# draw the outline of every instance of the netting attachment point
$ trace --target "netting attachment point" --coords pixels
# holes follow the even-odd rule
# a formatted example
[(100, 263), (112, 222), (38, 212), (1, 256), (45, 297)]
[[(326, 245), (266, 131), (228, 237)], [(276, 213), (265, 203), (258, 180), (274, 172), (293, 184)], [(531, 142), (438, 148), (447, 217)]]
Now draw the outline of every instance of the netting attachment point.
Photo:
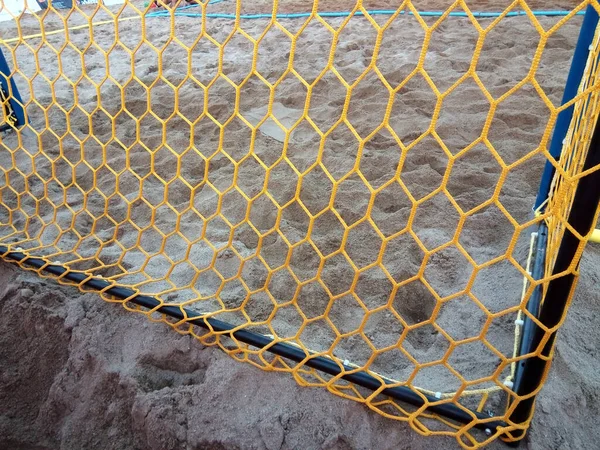
[(504, 383), (505, 386), (512, 390), (514, 386), (514, 385), (513, 381), (509, 380), (506, 380)]
[(489, 428), (486, 428), (485, 431), (485, 433), (487, 436), (491, 436), (492, 432), (493, 431)]
[(343, 365), (348, 366), (350, 363), (351, 362), (347, 359), (346, 358), (343, 362)]
[(437, 392), (436, 391), (435, 396), (437, 399), (441, 399), (442, 394), (440, 393), (442, 392)]
[(515, 325), (518, 326), (523, 326), (524, 324), (524, 320), (520, 319), (516, 319), (514, 322)]

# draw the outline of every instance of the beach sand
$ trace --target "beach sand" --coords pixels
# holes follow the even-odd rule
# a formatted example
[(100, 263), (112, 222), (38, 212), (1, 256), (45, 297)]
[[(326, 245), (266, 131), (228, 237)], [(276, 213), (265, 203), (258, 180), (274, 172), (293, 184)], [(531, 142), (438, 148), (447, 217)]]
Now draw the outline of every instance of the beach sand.
[[(422, 75), (416, 75), (393, 96), (389, 125), (404, 145), (416, 144), (404, 153), (388, 129), (372, 135), (385, 116), (391, 93), (373, 71), (355, 85), (346, 106), (348, 123), (329, 131), (344, 111), (347, 88), (330, 71), (315, 84), (309, 99), (305, 85), (291, 73), (271, 91), (257, 75), (251, 76), (253, 44), (238, 32), (224, 48), (222, 71), (240, 90), (221, 78), (205, 90), (219, 68), (219, 48), (205, 38), (196, 43), (192, 55), (174, 42), (162, 48), (162, 63), (151, 45), (161, 48), (169, 36), (167, 18), (146, 20), (146, 43), (133, 52), (142, 35), (139, 20), (120, 22), (118, 47), (113, 26), (95, 27), (92, 48), (88, 29), (74, 30), (59, 60), (49, 44), (37, 52), (41, 76), (32, 49), (20, 45), (15, 52), (21, 74), (15, 78), (24, 99), (37, 99), (27, 109), (33, 130), (47, 130), (38, 140), (32, 131), (22, 135), (23, 151), (0, 151), (0, 168), (19, 167), (6, 176), (14, 190), (2, 190), (2, 201), (11, 208), (19, 201), (22, 213), (13, 213), (10, 224), (39, 238), (18, 245), (77, 269), (112, 278), (172, 303), (324, 352), (386, 376), (436, 392), (453, 392), (461, 381), (441, 364), (419, 370), (395, 347), (370, 360), (374, 350), (394, 346), (407, 326), (426, 321), (434, 314), (437, 327), (427, 324), (407, 332), (402, 345), (420, 364), (441, 358), (453, 340), (479, 335), (488, 315), (465, 294), (441, 304), (420, 280), (393, 288), (421, 271), (442, 300), (461, 291), (473, 280), (471, 292), (492, 314), (520, 304), (523, 275), (505, 260), (477, 272), (455, 244), (423, 257), (454, 238), (461, 213), (471, 210), (492, 197), (503, 169), (536, 150), (545, 131), (550, 111), (528, 83), (497, 106), (487, 136), (497, 155), (481, 144), (462, 150), (480, 136), (491, 105), (473, 79), (466, 80), (442, 102), (435, 128), (446, 149), (430, 136), (420, 139), (432, 120), (437, 98)], [(1, 263), (0, 361), (3, 367), (0, 400), (0, 445), (20, 448), (453, 448), (453, 438), (422, 438), (403, 423), (386, 419), (358, 404), (332, 396), (323, 389), (300, 389), (289, 375), (262, 372), (168, 329), (105, 303), (96, 294), (83, 294)], [(539, 401), (527, 448), (592, 448), (597, 438), (597, 316), (599, 248), (590, 246), (584, 257), (578, 294), (559, 340), (556, 361)], [(509, 171), (494, 203), (466, 217), (457, 241), (477, 265), (506, 254), (517, 224), (528, 223), (544, 163), (542, 155), (534, 155)], [(476, 70), (492, 97), (502, 96), (527, 75), (539, 37), (528, 18), (505, 18), (487, 37)], [(423, 66), (441, 93), (452, 86), (469, 68), (478, 35), (468, 19), (450, 17), (437, 29)], [(391, 87), (396, 87), (416, 67), (424, 32), (414, 17), (398, 17), (385, 34), (376, 65)], [(581, 19), (576, 16), (550, 37), (535, 77), (550, 100), (559, 105)], [(340, 36), (333, 62), (348, 85), (355, 82), (372, 60), (376, 34), (366, 18), (353, 18)], [(333, 35), (325, 26), (312, 21), (295, 45), (294, 70), (310, 84), (327, 64)], [(276, 83), (290, 62), (290, 40), (275, 26), (262, 38), (255, 67), (266, 81)], [(480, 342), (459, 346), (448, 361), (468, 381), (491, 375), (501, 360)], [(501, 355), (512, 356), (515, 315), (506, 313), (491, 320), (485, 338)], [(200, 18), (178, 17), (174, 26), (181, 44), (193, 45), (201, 26)], [(206, 31), (218, 42), (224, 42), (235, 23), (229, 19), (210, 19)], [(523, 267), (527, 258), (530, 228), (516, 234), (512, 256)], [(253, 39), (261, 35), (269, 20), (243, 20), (240, 26)], [(281, 1), (280, 12), (308, 11), (309, 4)], [(486, 406), (498, 415), (503, 413), (500, 396), (493, 394)], [(297, 33), (302, 20), (280, 19), (280, 26)], [(32, 16), (22, 19), (25, 35), (39, 28)], [(232, 12), (232, 1), (209, 6), (213, 12)], [(56, 49), (67, 41), (61, 34), (46, 37)], [(251, 11), (269, 12), (268, 2), (252, 2)], [(443, 9), (443, 2), (415, 3), (423, 9)], [(61, 28), (60, 20), (49, 17), (46, 29)], [(261, 123), (268, 111), (269, 95), (273, 95), (272, 117)], [(447, 190), (431, 196), (447, 175)], [(546, 29), (559, 19), (538, 17)], [(344, 18), (327, 18), (331, 27), (340, 27)], [(12, 149), (19, 143), (8, 135), (2, 142)], [(400, 233), (413, 215), (412, 234)], [(27, 182), (33, 195), (17, 197)], [(319, 10), (346, 9), (323, 2)], [(15, 233), (4, 242), (18, 242), (24, 234)], [(398, 170), (409, 195), (394, 179)], [(191, 125), (202, 113), (205, 104), (210, 115)], [(366, 316), (363, 335), (353, 333)], [(0, 239), (15, 230), (0, 226)], [(3, 23), (3, 39), (15, 31)], [(361, 220), (370, 206), (372, 223)], [(32, 157), (41, 146), (48, 157)], [(360, 148), (356, 136), (371, 138)], [(296, 124), (307, 108), (310, 119)], [(552, 8), (569, 7), (569, 2), (556, 2)], [(286, 146), (286, 132), (280, 127), (293, 128)], [(387, 1), (365, 7), (390, 7)], [(280, 159), (285, 148), (291, 164)], [(253, 141), (250, 126), (259, 126)], [(461, 154), (449, 166), (449, 155)], [(38, 210), (41, 218), (26, 222)], [(369, 267), (381, 255), (382, 265)], [(55, 217), (56, 226), (43, 227)], [(68, 25), (83, 22), (75, 16)], [(491, 387), (490, 381), (472, 387)]]

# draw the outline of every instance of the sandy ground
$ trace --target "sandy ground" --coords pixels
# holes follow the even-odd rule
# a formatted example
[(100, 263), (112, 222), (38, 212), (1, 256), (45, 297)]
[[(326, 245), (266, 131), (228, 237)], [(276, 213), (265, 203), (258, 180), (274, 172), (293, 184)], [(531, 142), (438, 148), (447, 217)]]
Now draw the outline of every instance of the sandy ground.
[[(436, 299), (417, 281), (395, 290), (379, 266), (357, 273), (339, 253), (344, 224), (355, 227), (347, 235), (346, 253), (360, 270), (383, 253), (383, 264), (396, 283), (414, 276), (424, 263), (426, 277), (441, 298), (461, 291), (472, 275), (472, 268), (455, 246), (436, 253), (425, 263), (414, 239), (401, 232), (415, 208), (414, 233), (429, 251), (452, 239), (459, 216), (443, 193), (416, 203), (436, 189), (449, 170), (448, 191), (465, 212), (491, 198), (502, 168), (481, 143), (465, 153), (448, 169), (448, 157), (431, 137), (418, 142), (402, 161), (397, 142), (387, 130), (374, 135), (360, 151), (360, 177), (352, 171), (359, 147), (349, 128), (341, 125), (323, 140), (306, 120), (291, 132), (287, 152), (295, 169), (280, 161), (285, 132), (269, 119), (256, 132), (254, 154), (272, 168), (269, 179), (256, 159), (246, 158), (235, 174), (232, 160), (241, 161), (249, 151), (250, 129), (237, 117), (220, 133), (219, 126), (205, 118), (192, 127), (205, 101), (214, 120), (225, 124), (236, 106), (249, 123), (256, 126), (266, 114), (269, 90), (255, 75), (246, 81), (236, 104), (236, 90), (221, 78), (207, 92), (183, 75), (189, 70), (200, 83), (208, 83), (217, 72), (218, 48), (204, 38), (197, 43), (191, 59), (179, 45), (168, 44), (162, 55), (162, 77), (147, 94), (159, 67), (157, 54), (147, 43), (131, 54), (140, 38), (139, 21), (120, 23), (120, 46), (104, 58), (116, 36), (110, 26), (94, 29), (95, 46), (78, 55), (89, 43), (88, 30), (75, 30), (61, 56), (63, 77), (51, 83), (58, 72), (54, 50), (46, 45), (37, 54), (45, 78), (36, 75), (34, 52), (21, 45), (16, 51), (23, 97), (38, 100), (28, 108), (33, 129), (51, 128), (37, 142), (32, 133), (23, 135), (24, 152), (0, 152), (0, 167), (31, 172), (31, 157), (41, 144), (49, 157), (35, 159), (37, 176), (9, 172), (10, 185), (18, 192), (28, 183), (33, 195), (21, 198), (22, 213), (12, 213), (11, 224), (20, 232), (45, 191), (51, 203), (44, 201), (40, 220), (27, 222), (27, 231), (38, 239), (19, 244), (51, 257), (59, 251), (61, 262), (107, 276), (191, 308), (285, 339), (295, 339), (312, 349), (363, 365), (373, 352), (364, 339), (379, 349), (394, 344), (405, 329), (389, 309), (393, 307), (409, 325), (427, 320), (435, 310), (437, 324), (455, 340), (477, 335), (486, 317), (465, 295), (436, 308)], [(404, 426), (318, 389), (300, 389), (285, 375), (268, 374), (236, 363), (221, 354), (99, 301), (97, 296), (47, 287), (46, 282), (3, 266), (2, 327), (2, 366), (12, 368), (2, 373), (0, 437), (10, 447), (53, 448), (199, 448), (392, 448), (451, 447), (454, 440), (424, 440)], [(590, 248), (583, 266), (583, 278), (531, 436), (531, 448), (593, 447), (595, 427), (588, 425), (598, 410), (592, 330), (596, 326), (594, 301), (599, 252)], [(537, 34), (525, 17), (503, 21), (487, 38), (477, 70), (492, 96), (500, 97), (528, 73)], [(529, 84), (498, 106), (488, 138), (507, 165), (536, 149), (549, 114)], [(451, 18), (433, 36), (424, 66), (440, 90), (446, 90), (468, 69), (477, 35), (466, 19)], [(466, 81), (443, 104), (435, 129), (454, 155), (480, 135), (490, 105), (474, 82)], [(484, 263), (506, 252), (514, 228), (497, 206), (489, 206), (466, 219), (459, 241), (476, 263)], [(422, 28), (412, 17), (399, 17), (385, 34), (377, 66), (394, 87), (410, 73), (421, 49)], [(406, 146), (428, 128), (436, 98), (420, 75), (400, 90), (393, 103), (390, 126)], [(550, 38), (536, 78), (554, 104), (558, 104), (581, 18), (575, 18)], [(493, 313), (519, 303), (522, 277), (510, 264), (498, 263), (476, 274), (472, 292)], [(356, 80), (371, 58), (376, 34), (365, 19), (350, 20), (334, 54), (334, 64), (349, 84)], [(348, 104), (348, 120), (363, 139), (381, 123), (390, 94), (372, 72), (354, 88)], [(543, 161), (538, 155), (510, 171), (498, 199), (519, 224), (529, 220)], [(341, 115), (346, 88), (330, 73), (317, 82), (308, 103), (309, 115), (320, 130), (327, 131)], [(328, 60), (332, 34), (315, 22), (297, 44), (294, 68), (310, 84)], [(273, 115), (287, 128), (300, 118), (309, 95), (298, 79), (288, 75), (273, 92)], [(257, 69), (271, 83), (279, 78), (288, 62), (290, 49), (281, 30), (266, 33), (259, 50)], [(453, 354), (450, 363), (467, 380), (491, 374), (500, 360), (482, 345), (470, 345)], [(403, 345), (419, 362), (434, 361), (448, 349), (448, 338), (428, 324), (407, 334)], [(252, 45), (239, 34), (224, 48), (223, 71), (235, 84), (245, 79), (252, 65)], [(461, 382), (440, 365), (418, 372), (413, 384), (436, 391), (453, 391)], [(405, 381), (414, 370), (392, 348), (375, 359), (369, 368), (392, 378)], [(512, 314), (494, 319), (485, 338), (506, 357), (512, 353)], [(351, 333), (370, 310), (363, 339), (357, 334), (338, 336), (324, 320), (314, 320), (303, 330), (299, 310), (309, 319), (320, 317), (334, 298), (328, 317), (340, 333)], [(182, 43), (192, 45), (198, 34), (199, 18), (177, 18), (176, 31)], [(147, 19), (147, 41), (158, 47), (166, 43), (165, 19)], [(208, 32), (221, 43), (232, 29), (231, 19), (209, 20)], [(290, 303), (297, 283), (283, 264), (287, 253), (298, 281), (312, 280), (320, 263), (324, 266), (318, 279), (302, 286), (295, 306)], [(367, 222), (360, 223), (369, 201), (373, 201), (372, 220), (386, 237), (393, 237), (385, 247)], [(513, 253), (520, 265), (525, 263), (529, 230), (523, 230)], [(242, 21), (242, 29), (255, 38), (269, 21)], [(412, 200), (392, 180), (399, 164)], [(315, 245), (288, 246), (303, 241), (310, 221), (307, 210), (314, 218), (311, 238)], [(17, 196), (4, 188), (1, 201), (12, 208)], [(354, 276), (362, 305), (347, 293)], [(42, 182), (53, 175), (65, 185), (76, 179), (78, 188)], [(26, 33), (36, 33), (35, 21), (29, 17), (23, 21)], [(280, 20), (285, 28), (298, 31), (301, 21)], [(492, 395), (488, 407), (502, 414), (500, 400)], [(234, 178), (251, 203), (229, 188)], [(65, 36), (53, 35), (47, 40), (59, 49)], [(289, 11), (299, 11), (300, 2), (282, 3)], [(335, 193), (325, 171), (341, 183)], [(364, 181), (381, 191), (372, 199)], [(41, 226), (55, 215), (59, 228)], [(56, 18), (48, 18), (48, 30), (60, 27)], [(172, 182), (179, 156), (181, 178)], [(299, 184), (299, 198), (307, 211), (292, 200)], [(430, 1), (424, 8), (438, 9), (445, 5)], [(548, 29), (557, 19), (539, 18)], [(20, 233), (5, 238), (8, 243), (21, 240)], [(223, 1), (213, 11), (232, 10)], [(322, 144), (322, 166), (314, 165)], [(148, 227), (154, 206), (156, 228)], [(163, 245), (172, 262), (157, 253)], [(85, 68), (87, 78), (72, 87)], [(171, 117), (177, 100), (181, 116)], [(219, 207), (225, 220), (212, 217)], [(1, 237), (14, 230), (0, 226)], [(61, 137), (69, 123), (72, 136)], [(336, 28), (343, 19), (327, 19)], [(72, 168), (83, 155), (87, 163)], [(127, 83), (134, 72), (140, 81)], [(78, 143), (92, 132), (96, 138)], [(217, 192), (226, 192), (219, 205)]]
[[(454, 438), (422, 437), (403, 423), (389, 420), (357, 403), (339, 398), (322, 389), (301, 387), (290, 377), (283, 374), (266, 372), (235, 361), (213, 347), (203, 347), (191, 338), (178, 335), (165, 325), (154, 324), (141, 317), (100, 301), (95, 294), (83, 295), (2, 263), (0, 269), (0, 331), (0, 447), (27, 450), (100, 448), (118, 449), (402, 449), (458, 448)], [(600, 337), (597, 332), (600, 310), (597, 264), (600, 254), (597, 248), (590, 248), (584, 258), (578, 292), (558, 341), (557, 354), (548, 381), (539, 398), (536, 414), (525, 448), (539, 450), (593, 448), (600, 437), (598, 382)], [(499, 442), (488, 448), (501, 449), (508, 448)]]

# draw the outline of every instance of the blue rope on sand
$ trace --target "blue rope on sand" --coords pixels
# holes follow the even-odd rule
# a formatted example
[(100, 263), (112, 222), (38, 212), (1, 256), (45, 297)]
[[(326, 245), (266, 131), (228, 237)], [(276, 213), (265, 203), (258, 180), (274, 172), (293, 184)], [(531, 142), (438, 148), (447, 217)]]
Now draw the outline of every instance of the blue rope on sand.
[[(198, 5), (189, 5), (178, 8), (173, 12), (166, 10), (154, 11), (146, 14), (146, 17), (169, 17), (172, 15), (183, 17), (203, 17), (203, 13), (196, 13), (184, 11), (185, 10), (198, 7)], [(477, 18), (496, 18), (502, 16), (503, 14), (507, 17), (526, 16), (528, 12), (522, 11), (511, 11), (505, 14), (501, 12), (472, 12), (472, 15)], [(347, 17), (351, 15), (360, 16), (366, 15), (361, 11), (357, 11), (353, 13), (350, 11), (330, 12), (318, 12), (317, 15), (321, 17), (340, 18)], [(557, 10), (541, 11), (532, 11), (533, 16), (568, 16), (572, 11)], [(307, 18), (314, 14), (310, 12), (303, 13), (286, 13), (276, 14), (276, 19), (284, 19)], [(249, 14), (240, 14), (238, 19), (259, 19), (272, 18), (274, 14), (266, 13), (251, 13)], [(237, 19), (238, 15), (229, 13), (205, 13), (207, 18)], [(418, 14), (423, 17), (440, 17), (444, 15), (445, 11), (423, 11)], [(369, 15), (392, 15), (396, 13), (396, 10), (371, 10), (366, 12)], [(461, 17), (466, 18), (470, 16), (464, 11), (453, 11), (448, 14), (451, 17)], [(413, 11), (400, 11), (400, 15), (414, 15)], [(225, 0), (212, 0), (207, 4), (215, 4)], [(585, 11), (578, 11), (575, 15), (584, 15)]]

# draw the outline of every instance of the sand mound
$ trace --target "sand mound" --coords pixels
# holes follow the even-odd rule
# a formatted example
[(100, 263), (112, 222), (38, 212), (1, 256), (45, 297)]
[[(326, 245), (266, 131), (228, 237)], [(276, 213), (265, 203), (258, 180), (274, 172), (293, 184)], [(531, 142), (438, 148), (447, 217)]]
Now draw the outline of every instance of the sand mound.
[[(338, 398), (323, 390), (299, 387), (293, 379), (278, 373), (268, 373), (235, 361), (216, 349), (203, 347), (189, 337), (177, 335), (168, 326), (149, 323), (146, 319), (100, 301), (96, 294), (82, 294), (2, 263), (0, 269), (0, 447), (14, 450), (87, 449), (297, 449), (403, 449), (456, 448), (453, 438), (422, 438), (403, 423), (390, 421), (357, 403)], [(595, 418), (600, 412), (597, 350), (600, 346), (596, 320), (600, 315), (597, 266), (600, 256), (598, 248), (591, 248), (584, 259), (578, 293), (558, 342), (556, 358), (547, 384), (542, 391), (526, 448), (539, 450), (551, 448), (593, 448), (600, 436)], [(492, 448), (503, 449), (505, 445), (497, 442)]]

